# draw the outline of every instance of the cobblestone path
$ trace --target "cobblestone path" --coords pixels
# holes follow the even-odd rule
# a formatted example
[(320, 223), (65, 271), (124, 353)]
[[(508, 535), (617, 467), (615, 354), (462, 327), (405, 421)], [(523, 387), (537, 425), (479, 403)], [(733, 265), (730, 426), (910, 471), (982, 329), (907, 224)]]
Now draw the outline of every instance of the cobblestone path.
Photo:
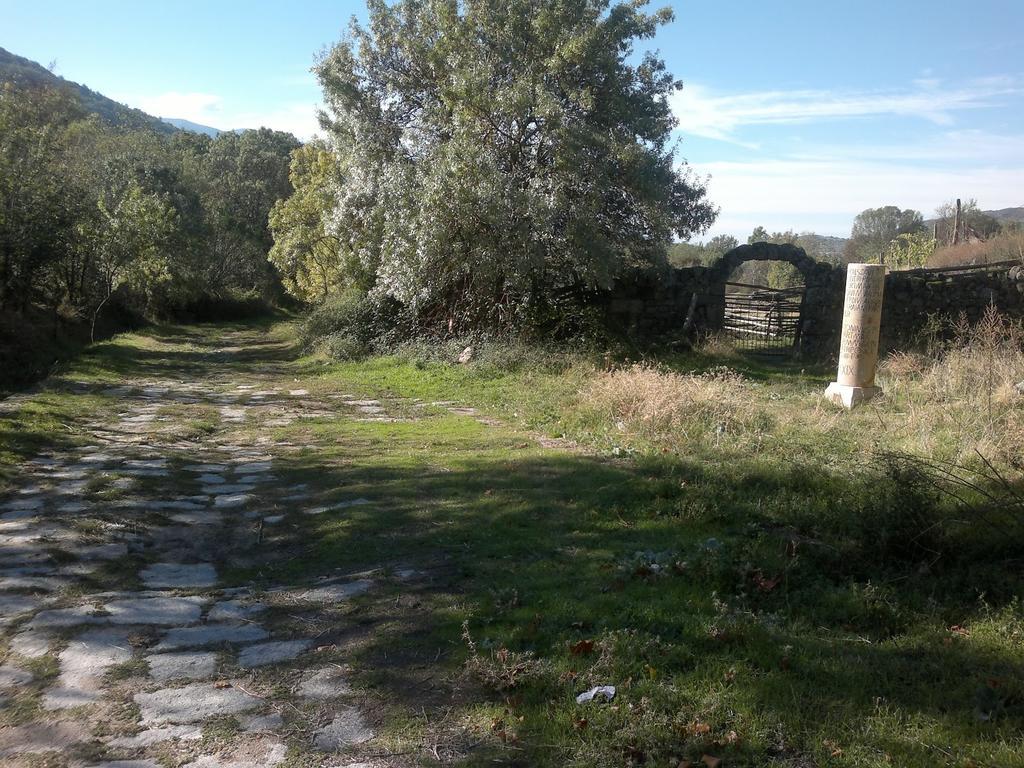
[[(89, 436), (88, 445), (46, 446), (20, 469), (12, 492), (0, 501), (0, 618), (4, 652), (0, 675), (0, 764), (7, 766), (265, 768), (276, 766), (402, 766), (375, 745), (381, 722), (349, 688), (347, 659), (332, 642), (338, 611), (354, 598), (411, 575), (402, 571), (323, 575), (314, 582), (252, 586), (225, 577), (233, 570), (250, 566), (259, 545), (292, 516), (338, 513), (368, 500), (354, 497), (324, 506), (316, 488), (283, 482), (275, 466), (301, 447), (272, 437), (274, 429), (308, 417), (386, 419), (382, 404), (334, 394), (321, 400), (285, 383), (267, 342), (268, 358), (261, 357), (259, 336), (236, 330), (186, 355), (188, 366), (153, 365), (161, 376), (116, 384), (66, 382), (70, 397), (96, 398), (97, 411), (74, 417)], [(19, 397), (4, 404), (5, 409), (19, 408)]]

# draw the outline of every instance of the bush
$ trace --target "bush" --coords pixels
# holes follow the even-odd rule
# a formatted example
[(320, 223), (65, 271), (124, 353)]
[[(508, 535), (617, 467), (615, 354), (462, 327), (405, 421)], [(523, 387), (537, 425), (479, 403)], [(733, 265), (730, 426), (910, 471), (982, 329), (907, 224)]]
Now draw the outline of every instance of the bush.
[(357, 338), (351, 335), (343, 333), (334, 333), (322, 340), (322, 349), (332, 359), (344, 361), (359, 360), (367, 356), (371, 350)]
[(270, 303), (257, 293), (241, 293), (233, 295), (219, 296), (203, 295), (178, 307), (171, 306), (159, 314), (165, 318), (180, 322), (224, 322), (241, 321), (266, 316), (274, 311)]
[(357, 359), (370, 353), (390, 350), (410, 333), (410, 324), (402, 307), (392, 299), (379, 297), (351, 287), (315, 309), (307, 318), (300, 331), (300, 342), (308, 349), (321, 348), (328, 354), (339, 359)]

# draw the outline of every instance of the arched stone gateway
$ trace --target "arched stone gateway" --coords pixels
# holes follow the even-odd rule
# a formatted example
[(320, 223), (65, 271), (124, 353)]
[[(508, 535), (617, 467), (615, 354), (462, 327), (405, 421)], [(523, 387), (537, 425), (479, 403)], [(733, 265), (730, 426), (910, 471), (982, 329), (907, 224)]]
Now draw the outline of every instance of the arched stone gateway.
[[(829, 265), (817, 262), (806, 254), (803, 248), (795, 245), (760, 242), (739, 246), (726, 253), (708, 269), (709, 286), (704, 296), (706, 329), (725, 330), (750, 348), (773, 349), (777, 351), (812, 352), (820, 346), (819, 331), (834, 312), (830, 299), (834, 286), (834, 269)], [(731, 278), (742, 265), (754, 261), (768, 261), (788, 263), (802, 276), (803, 288), (782, 291), (730, 282)], [(701, 297), (693, 301), (699, 305)]]
[[(712, 265), (633, 273), (619, 280), (612, 290), (596, 298), (606, 310), (608, 325), (623, 332), (639, 343), (668, 342), (684, 337), (691, 340), (722, 330), (725, 286), (736, 268), (749, 261), (782, 261), (793, 265), (801, 274), (805, 288), (799, 316), (799, 335), (794, 349), (802, 357), (810, 359), (835, 359), (839, 348), (847, 267), (815, 261), (796, 245), (757, 243), (733, 249)], [(886, 274), (881, 322), (881, 346), (882, 352), (912, 343), (930, 315), (955, 319), (963, 314), (973, 323), (992, 305), (1013, 317), (1024, 317), (1024, 267), (1016, 261), (971, 267), (898, 271)]]
[(762, 242), (752, 244), (738, 246), (725, 254), (710, 267), (712, 275), (724, 283), (733, 272), (744, 263), (751, 261), (780, 261), (792, 264), (802, 275), (806, 284), (810, 286), (819, 263), (807, 255), (803, 248), (790, 244), (778, 244)]

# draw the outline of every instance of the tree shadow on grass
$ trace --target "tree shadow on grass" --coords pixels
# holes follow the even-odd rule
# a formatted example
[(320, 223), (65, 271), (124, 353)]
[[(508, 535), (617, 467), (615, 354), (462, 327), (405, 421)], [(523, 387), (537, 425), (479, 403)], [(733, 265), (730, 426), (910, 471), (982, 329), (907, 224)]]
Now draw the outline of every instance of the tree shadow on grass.
[[(1017, 683), (1024, 675), (1024, 664), (1010, 644), (977, 644), (942, 633), (935, 616), (949, 614), (971, 619), (977, 609), (956, 574), (917, 576), (917, 563), (875, 563), (838, 573), (829, 572), (833, 560), (808, 558), (780, 585), (761, 593), (755, 583), (768, 532), (785, 520), (756, 517), (759, 494), (785, 495), (794, 507), (816, 494), (856, 515), (866, 485), (794, 470), (751, 481), (733, 510), (711, 472), (688, 467), (686, 491), (665, 481), (657, 467), (577, 455), (542, 453), (500, 436), (482, 440), (476, 429), (431, 439), (428, 431), (405, 434), (403, 440), (424, 441), (420, 451), (402, 449), (392, 434), (355, 430), (347, 436), (343, 464), (325, 467), (318, 452), (281, 462), (283, 476), (328, 490), (337, 501), (364, 497), (374, 502), (313, 518), (303, 516), (280, 543), (292, 560), (260, 569), (269, 581), (294, 581), (388, 565), (423, 568), (426, 578), (409, 586), (393, 585), (384, 602), (367, 596), (364, 609), (381, 630), (360, 646), (358, 667), (376, 670), (369, 679), (397, 701), (470, 702), (455, 686), (421, 696), (422, 681), (440, 648), (453, 665), (469, 655), (460, 633), (465, 620), (489, 666), (500, 668), (493, 649), (532, 654), (544, 662), (544, 673), (494, 697), (522, 717), (522, 747), (531, 754), (524, 764), (559, 764), (539, 744), (582, 742), (586, 748), (666, 756), (672, 744), (688, 744), (678, 733), (680, 717), (715, 723), (718, 738), (733, 727), (716, 708), (700, 704), (711, 690), (740, 713), (737, 723), (782, 722), (796, 753), (820, 748), (821, 734), (831, 731), (911, 760), (935, 759), (935, 754), (892, 724), (903, 718), (926, 718), (940, 736), (971, 751), (1024, 725)], [(572, 732), (573, 694), (601, 681), (620, 685), (622, 706), (646, 706), (649, 717), (631, 725), (616, 717), (593, 721), (586, 733)], [(740, 765), (759, 765), (779, 748), (760, 733), (715, 749)], [(991, 687), (1000, 708), (995, 724), (986, 724), (975, 703)], [(581, 640), (596, 640), (604, 657), (573, 656), (568, 649)], [(388, 609), (386, 602), (411, 595), (428, 608)], [(694, 494), (702, 497), (705, 516), (682, 517)], [(880, 734), (855, 736), (861, 723), (883, 719)], [(899, 582), (900, 589), (872, 592), (871, 580)], [(711, 748), (710, 737), (688, 739), (693, 749)], [(1008, 581), (995, 563), (988, 577)], [(767, 546), (784, 552), (785, 540)], [(874, 575), (857, 582), (857, 570)], [(606, 661), (588, 678), (598, 658)]]

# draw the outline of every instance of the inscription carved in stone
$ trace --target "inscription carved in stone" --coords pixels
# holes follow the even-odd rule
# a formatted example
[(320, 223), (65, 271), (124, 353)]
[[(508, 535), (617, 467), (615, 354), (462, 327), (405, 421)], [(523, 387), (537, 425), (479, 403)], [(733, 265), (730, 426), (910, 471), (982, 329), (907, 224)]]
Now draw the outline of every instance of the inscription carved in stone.
[(883, 265), (849, 264), (847, 273), (842, 330), (837, 379), (829, 388), (826, 394), (830, 399), (849, 408), (868, 399), (879, 391), (873, 384), (878, 358), (878, 350), (885, 276), (885, 269)]

